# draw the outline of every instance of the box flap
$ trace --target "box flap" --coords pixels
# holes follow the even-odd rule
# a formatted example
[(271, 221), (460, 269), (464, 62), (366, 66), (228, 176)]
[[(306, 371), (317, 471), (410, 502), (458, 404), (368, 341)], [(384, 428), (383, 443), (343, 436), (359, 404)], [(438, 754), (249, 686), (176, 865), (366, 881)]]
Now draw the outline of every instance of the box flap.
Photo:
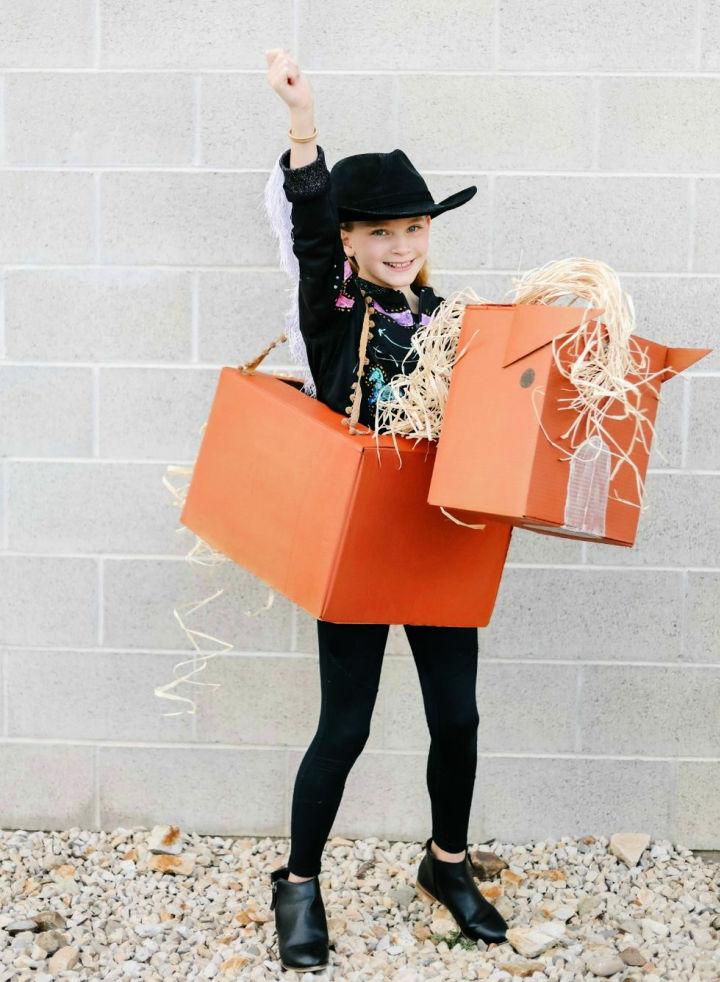
[(593, 320), (603, 313), (603, 308), (588, 308), (576, 306), (569, 307), (552, 304), (516, 304), (502, 366), (506, 367), (550, 342), (557, 336), (567, 333), (580, 325), (584, 315), (587, 321)]
[(680, 373), (710, 353), (714, 349), (698, 348), (666, 348), (665, 367), (672, 371), (665, 371), (660, 377), (661, 382), (664, 382), (675, 376), (674, 374)]

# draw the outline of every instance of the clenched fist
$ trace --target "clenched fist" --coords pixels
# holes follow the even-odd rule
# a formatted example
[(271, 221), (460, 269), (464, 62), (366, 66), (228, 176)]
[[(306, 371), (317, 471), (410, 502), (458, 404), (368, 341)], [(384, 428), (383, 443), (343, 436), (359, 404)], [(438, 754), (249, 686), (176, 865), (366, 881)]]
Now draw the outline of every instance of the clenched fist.
[(305, 109), (313, 106), (313, 94), (309, 82), (301, 72), (297, 63), (285, 49), (271, 49), (265, 51), (268, 68), (267, 77), (270, 85), (291, 109)]

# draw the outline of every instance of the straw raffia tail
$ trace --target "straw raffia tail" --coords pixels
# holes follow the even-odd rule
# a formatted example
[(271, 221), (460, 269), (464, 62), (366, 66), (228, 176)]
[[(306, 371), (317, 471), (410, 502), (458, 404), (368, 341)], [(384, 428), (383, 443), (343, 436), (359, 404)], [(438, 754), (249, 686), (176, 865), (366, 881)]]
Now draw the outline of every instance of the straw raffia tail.
[[(198, 647), (196, 638), (202, 638), (213, 641), (221, 645), (225, 650), (230, 649), (234, 646), (213, 636), (188, 627), (183, 618), (178, 608), (174, 608), (173, 613), (181, 628), (191, 643), (197, 654), (190, 659), (183, 660), (174, 666), (174, 672), (183, 665), (191, 664), (195, 666), (192, 671), (162, 686), (158, 686), (153, 691), (158, 698), (165, 698), (173, 701), (188, 702), (192, 704), (192, 709), (186, 711), (190, 715), (196, 715), (196, 705), (194, 700), (169, 692), (183, 682), (193, 685), (200, 685), (215, 688), (220, 687), (220, 683), (213, 683), (193, 681), (192, 676), (207, 668), (207, 662), (221, 652), (217, 651), (204, 651)], [(196, 610), (224, 592), (221, 588), (210, 596), (198, 602), (194, 602), (184, 605), (183, 610), (190, 615)], [(172, 716), (183, 715), (182, 711), (167, 713), (162, 716)]]
[(442, 506), (439, 506), (442, 513), (445, 515), (455, 523), (466, 528), (475, 529), (485, 529), (487, 524), (472, 524), (466, 523), (454, 516)]
[[(159, 698), (191, 704), (192, 709), (160, 714), (164, 716), (196, 715), (196, 703), (191, 699), (171, 692), (183, 682), (193, 685), (203, 685), (218, 689), (222, 684), (194, 681), (192, 676), (206, 669), (210, 659), (234, 647), (231, 643), (189, 627), (183, 618), (181, 610), (188, 616), (223, 593), (222, 587), (209, 597), (183, 605), (180, 609), (173, 607), (173, 614), (197, 654), (176, 664), (173, 669), (174, 674), (182, 665), (194, 664), (193, 670), (165, 684), (154, 688), (154, 694)], [(191, 533), (195, 541), (184, 557), (187, 562), (204, 566), (215, 566), (230, 561), (229, 557), (217, 550), (196, 534)], [(169, 479), (168, 475), (180, 475), (190, 478), (195, 467), (171, 464), (167, 466), (166, 473), (162, 477), (163, 484), (171, 493), (175, 507), (182, 509), (185, 504), (190, 481), (178, 486)], [(272, 606), (276, 593), (270, 587), (266, 603), (254, 611), (243, 611), (247, 617), (255, 617)], [(216, 643), (221, 646), (220, 650), (208, 651), (202, 650), (195, 641), (199, 637)], [(175, 531), (186, 532), (190, 530), (181, 524)]]

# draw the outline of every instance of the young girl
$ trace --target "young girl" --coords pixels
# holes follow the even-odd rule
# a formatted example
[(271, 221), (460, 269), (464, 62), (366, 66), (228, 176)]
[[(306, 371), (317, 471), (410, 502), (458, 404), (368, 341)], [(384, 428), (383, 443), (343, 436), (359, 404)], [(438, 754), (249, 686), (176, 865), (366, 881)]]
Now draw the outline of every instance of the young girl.
[[(410, 346), (411, 337), (442, 301), (428, 283), (427, 258), (432, 217), (465, 203), (477, 192), (473, 185), (436, 204), (421, 176), (403, 152), (358, 154), (341, 160), (328, 172), (322, 147), (316, 143), (313, 96), (307, 79), (285, 49), (266, 51), (269, 83), (290, 108), (290, 148), (280, 156), (284, 192), (292, 207), (292, 245), (299, 264), (299, 324), (318, 398), (340, 414), (350, 414), (353, 388), (359, 369), (359, 344), (366, 307), (371, 308), (371, 331), (361, 381), (360, 423), (373, 427), (377, 396), (392, 376), (412, 370), (417, 358)], [(389, 628), (386, 624), (340, 624), (317, 620), (322, 705), (317, 730), (297, 771), (291, 809), (291, 846), (288, 864), (271, 872), (272, 900), (282, 965), (297, 971), (321, 969), (328, 962), (328, 933), (319, 880), (322, 853), (341, 801), (347, 776), (368, 738)], [(477, 628), (404, 625), (419, 677), (431, 742), (426, 771), (433, 827), (417, 872), (417, 888), (427, 899), (445, 904), (467, 938), (497, 943), (505, 940), (506, 921), (477, 889), (467, 854), (467, 831), (476, 770), (478, 713), (475, 694), (478, 652)]]

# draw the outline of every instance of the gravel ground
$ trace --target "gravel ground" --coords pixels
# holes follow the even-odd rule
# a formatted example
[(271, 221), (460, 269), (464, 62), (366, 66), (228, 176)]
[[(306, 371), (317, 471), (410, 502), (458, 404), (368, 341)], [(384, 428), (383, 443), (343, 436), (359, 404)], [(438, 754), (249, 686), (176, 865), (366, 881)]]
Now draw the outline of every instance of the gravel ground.
[(333, 837), (326, 846), (320, 880), (329, 924), (332, 963), (322, 972), (303, 974), (281, 970), (270, 901), (269, 871), (287, 861), (288, 838), (224, 838), (184, 833), (174, 825), (152, 829), (42, 832), (0, 831), (0, 982), (63, 979), (258, 979), (414, 982), (418, 980), (512, 979), (559, 980), (720, 980), (720, 864), (703, 860), (685, 847), (640, 836), (586, 837), (523, 844), (489, 843), (469, 848), (480, 889), (509, 922), (509, 941), (489, 948), (464, 940), (444, 906), (426, 903), (413, 888), (423, 845), (370, 838), (354, 841)]

